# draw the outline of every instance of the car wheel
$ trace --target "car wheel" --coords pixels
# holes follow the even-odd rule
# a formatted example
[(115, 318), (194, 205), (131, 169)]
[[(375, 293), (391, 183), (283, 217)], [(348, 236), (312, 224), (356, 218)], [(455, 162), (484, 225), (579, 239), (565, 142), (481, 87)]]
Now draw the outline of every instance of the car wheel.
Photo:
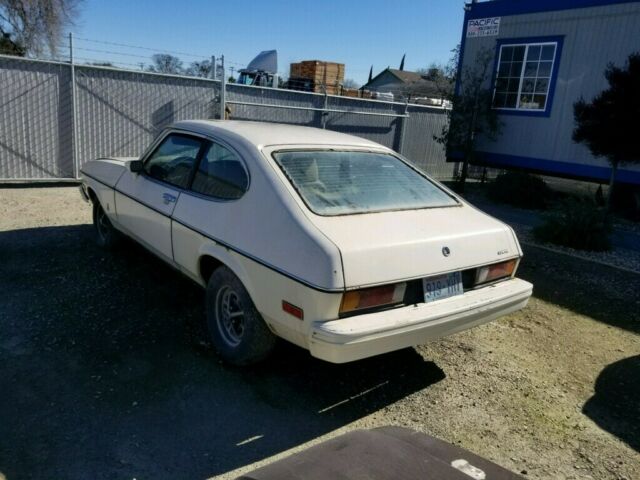
[(274, 349), (276, 342), (276, 337), (269, 329), (253, 303), (248, 293), (238, 278), (226, 267), (220, 267), (214, 271), (209, 280), (206, 292), (206, 311), (208, 331), (212, 341), (220, 356), (230, 364), (241, 366), (257, 363), (266, 358)]
[(115, 247), (120, 239), (120, 234), (112, 225), (106, 213), (99, 202), (95, 201), (93, 205), (93, 222), (96, 234), (96, 243), (101, 247), (107, 249), (111, 249)]

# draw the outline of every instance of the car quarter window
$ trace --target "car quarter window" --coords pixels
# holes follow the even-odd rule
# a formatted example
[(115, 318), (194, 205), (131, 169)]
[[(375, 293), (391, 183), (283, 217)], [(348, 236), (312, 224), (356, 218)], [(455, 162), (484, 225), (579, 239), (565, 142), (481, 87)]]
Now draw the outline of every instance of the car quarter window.
[(187, 188), (197, 158), (204, 141), (193, 137), (179, 134), (169, 134), (156, 149), (147, 160), (144, 165), (144, 170), (151, 177), (163, 181), (181, 188)]
[(211, 143), (205, 152), (195, 173), (194, 179), (191, 187), (193, 191), (201, 194), (221, 199), (226, 199), (230, 200), (240, 198), (247, 189), (249, 182), (248, 174), (243, 164), (235, 153), (221, 145), (217, 143)]

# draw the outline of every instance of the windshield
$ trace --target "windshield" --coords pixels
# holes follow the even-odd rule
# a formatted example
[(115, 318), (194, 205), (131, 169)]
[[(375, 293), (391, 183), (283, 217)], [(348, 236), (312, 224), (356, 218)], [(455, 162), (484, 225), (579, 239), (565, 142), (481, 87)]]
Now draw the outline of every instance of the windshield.
[(424, 176), (396, 157), (383, 153), (348, 151), (322, 151), (296, 151), (276, 152), (273, 156), (304, 201), (313, 212), (322, 215), (338, 215), (451, 206), (458, 205), (456, 200)]

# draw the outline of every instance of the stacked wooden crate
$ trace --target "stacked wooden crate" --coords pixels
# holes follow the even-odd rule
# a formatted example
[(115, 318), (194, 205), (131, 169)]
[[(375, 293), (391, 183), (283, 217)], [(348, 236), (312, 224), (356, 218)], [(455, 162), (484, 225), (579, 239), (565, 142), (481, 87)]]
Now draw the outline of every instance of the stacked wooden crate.
[(367, 90), (363, 90), (355, 88), (346, 88), (342, 87), (339, 92), (339, 95), (343, 96), (361, 98), (371, 98), (371, 92)]
[(324, 93), (323, 85), (326, 88), (327, 94), (340, 94), (340, 87), (344, 81), (344, 76), (345, 68), (344, 64), (314, 60), (310, 60), (290, 64), (290, 79), (294, 80), (299, 79), (306, 79), (312, 81), (312, 91), (322, 93)]

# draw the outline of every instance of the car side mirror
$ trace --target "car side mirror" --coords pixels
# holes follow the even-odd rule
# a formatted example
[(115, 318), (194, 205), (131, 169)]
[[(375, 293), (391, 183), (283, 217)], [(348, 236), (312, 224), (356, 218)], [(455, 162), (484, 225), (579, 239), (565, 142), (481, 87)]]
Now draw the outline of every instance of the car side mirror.
[(133, 160), (129, 162), (129, 170), (133, 173), (138, 173), (142, 171), (143, 169), (143, 162), (140, 160)]

